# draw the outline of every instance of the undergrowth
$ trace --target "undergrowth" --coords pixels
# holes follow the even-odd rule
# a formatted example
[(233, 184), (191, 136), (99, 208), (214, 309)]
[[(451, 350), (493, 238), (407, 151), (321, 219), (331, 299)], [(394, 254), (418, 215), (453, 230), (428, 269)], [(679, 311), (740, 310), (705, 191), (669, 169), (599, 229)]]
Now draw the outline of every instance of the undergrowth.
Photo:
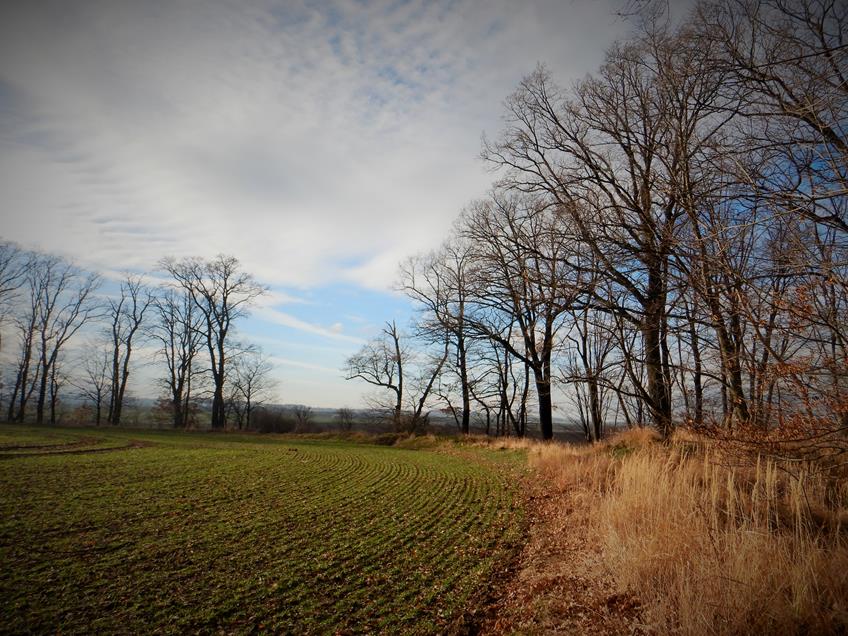
[(570, 531), (591, 533), (601, 550), (603, 563), (622, 590), (640, 598), (642, 631), (659, 634), (783, 634), (846, 633), (848, 629), (848, 485), (843, 468), (771, 458), (755, 452), (716, 444), (692, 434), (682, 433), (665, 445), (648, 429), (635, 429), (593, 446), (573, 446), (522, 441), (505, 442), (510, 446), (527, 448), (531, 465), (540, 472), (552, 492), (574, 492), (590, 501), (589, 527), (576, 527)]

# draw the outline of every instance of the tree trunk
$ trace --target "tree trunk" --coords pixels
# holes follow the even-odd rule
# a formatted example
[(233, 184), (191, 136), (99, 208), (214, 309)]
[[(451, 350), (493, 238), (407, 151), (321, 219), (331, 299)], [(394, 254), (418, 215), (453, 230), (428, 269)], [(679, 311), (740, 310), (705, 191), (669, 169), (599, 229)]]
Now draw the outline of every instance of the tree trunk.
[(698, 335), (694, 318), (694, 312), (690, 312), (688, 302), (685, 306), (687, 317), (694, 365), (693, 374), (693, 383), (695, 404), (694, 409), (694, 423), (699, 426), (703, 425), (703, 397), (702, 374), (702, 364), (700, 346), (700, 340)]
[(24, 386), (25, 378), (23, 374), (23, 369), (20, 367), (16, 375), (15, 384), (12, 392), (10, 396), (10, 399), (7, 411), (7, 421), (14, 421), (15, 417), (16, 405), (18, 401), (19, 391), (22, 398), (26, 390)]
[(120, 351), (118, 341), (118, 336), (115, 334), (113, 325), (113, 342), (112, 363), (112, 369), (110, 387), (110, 397), (107, 420), (111, 424), (118, 424), (115, 420), (116, 401), (118, 397), (118, 376), (120, 367), (119, 362)]
[(400, 349), (399, 338), (395, 324), (393, 321), (390, 326), (389, 334), (393, 340), (395, 352), (395, 356), (398, 373), (398, 379), (396, 391), (396, 402), (394, 415), (395, 419), (395, 427), (399, 432), (401, 425), (402, 408), (403, 398), (403, 362)]
[(183, 397), (179, 388), (172, 391), (171, 409), (172, 407), (172, 423), (174, 428), (180, 428), (183, 424)]
[(467, 364), (464, 337), (460, 335), (458, 341), (458, 351), (460, 375), (462, 394), (462, 422), (461, 427), (463, 435), (468, 435), (470, 431), (470, 392), (468, 380)]
[(28, 379), (27, 375), (24, 375), (20, 396), (16, 418), (16, 421), (23, 422), (25, 418), (26, 408), (35, 389), (40, 375), (40, 365), (36, 369), (36, 374), (29, 387), (27, 387)]
[(224, 341), (226, 333), (223, 329), (221, 331), (217, 345), (217, 365), (213, 369), (214, 392), (213, 396), (212, 413), (212, 428), (222, 430), (226, 427), (226, 411), (224, 394), (225, 372), (225, 364)]
[(121, 379), (119, 385), (117, 399), (115, 400), (115, 404), (113, 416), (113, 422), (116, 426), (120, 424), (125, 391), (129, 374), (128, 366), (129, 352), (128, 350), (121, 375)]
[(217, 429), (222, 430), (225, 426), (225, 420), (226, 414), (224, 410), (223, 384), (216, 381), (213, 397), (211, 425), (213, 429)]
[(524, 384), (522, 390), (519, 411), (518, 433), (520, 437), (525, 437), (527, 430), (527, 425), (528, 413), (527, 404), (530, 386), (530, 366), (525, 361), (524, 368)]
[(667, 381), (668, 375), (663, 363), (664, 353), (663, 333), (666, 319), (665, 312), (665, 293), (663, 289), (663, 277), (658, 264), (654, 263), (649, 269), (647, 291), (647, 301), (644, 306), (645, 312), (642, 325), (645, 353), (645, 365), (648, 387), (649, 407), (653, 424), (665, 440), (669, 437), (673, 429), (669, 389)]
[(49, 367), (46, 362), (42, 362), (41, 367), (41, 376), (39, 380), (39, 392), (36, 407), (36, 424), (42, 424), (44, 419), (44, 412), (46, 403)]
[(539, 404), (540, 429), (544, 440), (551, 440), (553, 436), (552, 415), (552, 401), (549, 378), (546, 378), (542, 369), (534, 369), (534, 374)]
[(189, 365), (186, 373), (185, 386), (181, 411), (181, 420), (180, 424), (185, 428), (189, 427), (191, 423), (190, 397), (191, 393), (191, 382), (192, 378), (191, 371), (191, 365)]
[(598, 441), (601, 439), (603, 431), (603, 418), (601, 406), (600, 393), (597, 378), (593, 376), (588, 378), (587, 385), (588, 383), (589, 402), (592, 427), (592, 442)]
[(56, 409), (58, 401), (58, 387), (55, 381), (55, 366), (51, 372), (50, 395), (50, 425), (56, 425)]
[(734, 348), (734, 354), (731, 358), (730, 374), (732, 407), (737, 416), (738, 420), (742, 423), (747, 423), (749, 419), (748, 403), (745, 397), (740, 360), (740, 347), (742, 339), (741, 326), (741, 322), (738, 313), (734, 311), (730, 318), (730, 330), (733, 338)]

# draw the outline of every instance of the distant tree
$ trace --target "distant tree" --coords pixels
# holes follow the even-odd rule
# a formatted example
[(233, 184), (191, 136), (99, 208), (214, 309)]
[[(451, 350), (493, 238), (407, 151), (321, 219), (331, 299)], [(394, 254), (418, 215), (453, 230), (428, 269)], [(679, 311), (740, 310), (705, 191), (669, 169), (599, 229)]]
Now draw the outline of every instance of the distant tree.
[(187, 428), (190, 422), (189, 418), (193, 381), (198, 374), (195, 363), (196, 357), (202, 345), (201, 315), (187, 290), (182, 289), (164, 288), (153, 299), (154, 316), (148, 327), (148, 336), (158, 343), (158, 355), (165, 363), (167, 373), (162, 380), (171, 404), (170, 411), (174, 428)]
[(110, 400), (107, 420), (114, 425), (120, 424), (122, 410), (126, 388), (130, 372), (129, 367), (135, 338), (142, 326), (146, 314), (154, 299), (152, 291), (143, 285), (140, 277), (127, 274), (120, 286), (119, 297), (108, 300), (107, 315), (110, 321), (110, 336), (112, 351)]
[(241, 271), (239, 261), (233, 256), (219, 255), (208, 261), (196, 258), (189, 258), (178, 261), (169, 258), (162, 261), (162, 267), (186, 290), (202, 317), (202, 330), (210, 361), (210, 370), (213, 382), (212, 414), (211, 422), (212, 428), (221, 429), (226, 426), (226, 403), (224, 391), (227, 378), (227, 358), (228, 338), (236, 320), (246, 315), (247, 309), (265, 290), (251, 275)]
[[(590, 303), (569, 307), (568, 316), (569, 328), (564, 339), (568, 347), (565, 357), (565, 365), (562, 370), (563, 382), (573, 387), (572, 400), (578, 411), (580, 422), (589, 441), (598, 441), (604, 436), (606, 419), (612, 397), (611, 392), (621, 374), (620, 368), (616, 371), (611, 371), (613, 355), (617, 348), (613, 318), (607, 313), (593, 310)], [(596, 277), (587, 284), (588, 295), (594, 294), (593, 286), (600, 283), (600, 277)], [(594, 260), (590, 257), (591, 263), (584, 269), (595, 274)]]
[[(525, 436), (527, 431), (527, 419), (530, 395), (530, 382), (531, 374), (527, 364), (512, 355), (509, 350), (495, 340), (489, 340), (486, 346), (478, 349), (471, 365), (472, 375), (469, 385), (473, 399), (486, 415), (486, 426), (487, 434), (491, 433), (491, 417), (494, 412), (496, 435), (508, 435), (513, 434), (519, 437)], [(508, 332), (506, 338), (512, 341), (512, 335)]]
[(174, 420), (173, 406), (170, 395), (165, 395), (160, 395), (156, 400), (151, 410), (152, 418), (158, 428), (169, 426), (174, 427)]
[(256, 347), (246, 347), (235, 356), (231, 356), (232, 366), (230, 374), (231, 401), (239, 430), (251, 427), (253, 411), (267, 400), (276, 386), (276, 382), (272, 376), (273, 366), (261, 350)]
[(471, 403), (469, 351), (472, 341), (466, 320), (470, 290), (469, 271), (473, 266), (473, 249), (469, 242), (456, 238), (444, 243), (437, 252), (411, 258), (401, 265), (401, 289), (422, 308), (422, 314), (417, 324), (418, 338), (439, 346), (443, 341), (453, 354), (446, 357), (439, 371), (455, 376), (455, 381), (439, 383), (441, 387), (456, 385), (460, 403), (459, 414), (452, 404), (452, 397), (448, 391), (439, 392), (451, 411), (458, 418), (461, 432), (468, 434), (470, 425)]
[(50, 367), (50, 375), (48, 388), (49, 394), (50, 420), (51, 426), (59, 423), (58, 415), (59, 411), (61, 389), (69, 382), (69, 377), (64, 368), (64, 355), (60, 355)]
[[(23, 284), (29, 259), (14, 243), (0, 240), (0, 327), (11, 305), (16, 292)], [(0, 340), (0, 349), (2, 349), (2, 340)]]
[(38, 254), (28, 254), (24, 278), (25, 297), (18, 305), (18, 310), (15, 316), (15, 324), (19, 339), (19, 353), (15, 371), (15, 380), (10, 396), (7, 414), (8, 421), (23, 422), (29, 401), (37, 386), (40, 375), (40, 367), (33, 364), (38, 353), (36, 337), (39, 315), (39, 309), (45, 281), (38, 275)]
[[(36, 407), (36, 423), (44, 423), (45, 406), (56, 404), (59, 385), (55, 367), (63, 348), (85, 323), (97, 315), (98, 309), (93, 300), (93, 294), (99, 285), (99, 277), (93, 274), (86, 274), (70, 264), (54, 256), (40, 256), (34, 266), (34, 287), (38, 290), (36, 327), (39, 350), (39, 384)], [(55, 421), (55, 409), (51, 408), (51, 421)]]
[(409, 416), (404, 423), (403, 428), (409, 432), (416, 433), (426, 427), (429, 417), (429, 412), (424, 412), (430, 397), (435, 394), (443, 375), (443, 371), (451, 351), (450, 344), (450, 334), (446, 333), (443, 336), (444, 342), (442, 352), (434, 351), (427, 358), (427, 363), (418, 366), (418, 373), (412, 377), (411, 386), (413, 390), (413, 396)]
[(313, 412), (312, 408), (304, 405), (298, 405), (294, 407), (293, 412), (296, 424), (296, 432), (303, 432), (308, 430), (308, 428), (312, 421), (313, 416)]
[(461, 221), (461, 230), (466, 239), (475, 243), (475, 287), (465, 319), (466, 327), (479, 336), (494, 341), (525, 364), (532, 374), (537, 394), (540, 425), (543, 439), (551, 439), (553, 435), (552, 362), (567, 311), (584, 292), (579, 270), (571, 267), (569, 262), (575, 248), (572, 237), (562, 230), (562, 217), (544, 199), (496, 191), (489, 199), (478, 202), (467, 210)]
[(372, 385), (388, 389), (391, 399), (387, 401), (382, 395), (374, 398), (374, 406), (379, 409), (390, 410), (393, 425), (396, 431), (417, 431), (426, 423), (428, 400), (437, 393), (437, 388), (450, 351), (450, 338), (443, 330), (440, 350), (432, 347), (430, 351), (414, 352), (407, 341), (402, 342), (396, 323), (392, 321), (386, 323), (380, 334), (366, 344), (355, 354), (346, 360), (345, 379), (361, 379)]
[[(387, 389), (395, 397), (391, 406), (393, 420), (396, 428), (400, 427), (404, 397), (404, 364), (406, 355), (401, 346), (400, 334), (396, 324), (393, 320), (386, 323), (379, 335), (364, 345), (358, 352), (347, 359), (344, 370), (346, 379), (360, 379), (375, 386)], [(379, 405), (384, 405), (379, 400)]]
[(109, 352), (95, 346), (88, 346), (82, 361), (82, 377), (76, 379), (71, 382), (80, 392), (80, 396), (92, 405), (94, 413), (95, 424), (99, 427), (102, 421), (102, 411), (111, 387), (110, 369), (111, 365), (111, 357)]
[(347, 407), (339, 408), (336, 414), (336, 419), (339, 423), (340, 428), (344, 431), (351, 431), (354, 423), (354, 415), (353, 410)]

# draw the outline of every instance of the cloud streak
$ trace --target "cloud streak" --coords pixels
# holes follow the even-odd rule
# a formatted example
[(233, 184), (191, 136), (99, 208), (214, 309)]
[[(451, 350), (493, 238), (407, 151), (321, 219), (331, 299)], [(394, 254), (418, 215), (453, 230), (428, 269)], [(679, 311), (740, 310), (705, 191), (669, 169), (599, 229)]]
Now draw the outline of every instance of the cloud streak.
[(341, 333), (338, 328), (338, 322), (328, 328), (323, 327), (300, 319), (287, 313), (268, 307), (261, 307), (254, 310), (253, 315), (267, 322), (325, 338), (331, 340), (335, 340), (355, 344), (363, 344), (363, 339)]

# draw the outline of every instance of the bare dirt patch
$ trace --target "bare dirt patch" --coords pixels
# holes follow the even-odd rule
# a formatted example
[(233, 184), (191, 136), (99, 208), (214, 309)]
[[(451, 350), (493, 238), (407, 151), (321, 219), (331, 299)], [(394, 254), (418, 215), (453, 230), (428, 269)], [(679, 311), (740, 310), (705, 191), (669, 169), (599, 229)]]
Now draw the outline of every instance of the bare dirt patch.
[(635, 596), (620, 593), (601, 557), (601, 549), (594, 540), (590, 520), (591, 494), (573, 486), (552, 490), (549, 483), (537, 482), (531, 486), (528, 499), (529, 531), (528, 541), (521, 553), (515, 575), (505, 583), (506, 588), (491, 617), (482, 624), (480, 634), (586, 634), (595, 635), (648, 633), (641, 625), (641, 605)]

